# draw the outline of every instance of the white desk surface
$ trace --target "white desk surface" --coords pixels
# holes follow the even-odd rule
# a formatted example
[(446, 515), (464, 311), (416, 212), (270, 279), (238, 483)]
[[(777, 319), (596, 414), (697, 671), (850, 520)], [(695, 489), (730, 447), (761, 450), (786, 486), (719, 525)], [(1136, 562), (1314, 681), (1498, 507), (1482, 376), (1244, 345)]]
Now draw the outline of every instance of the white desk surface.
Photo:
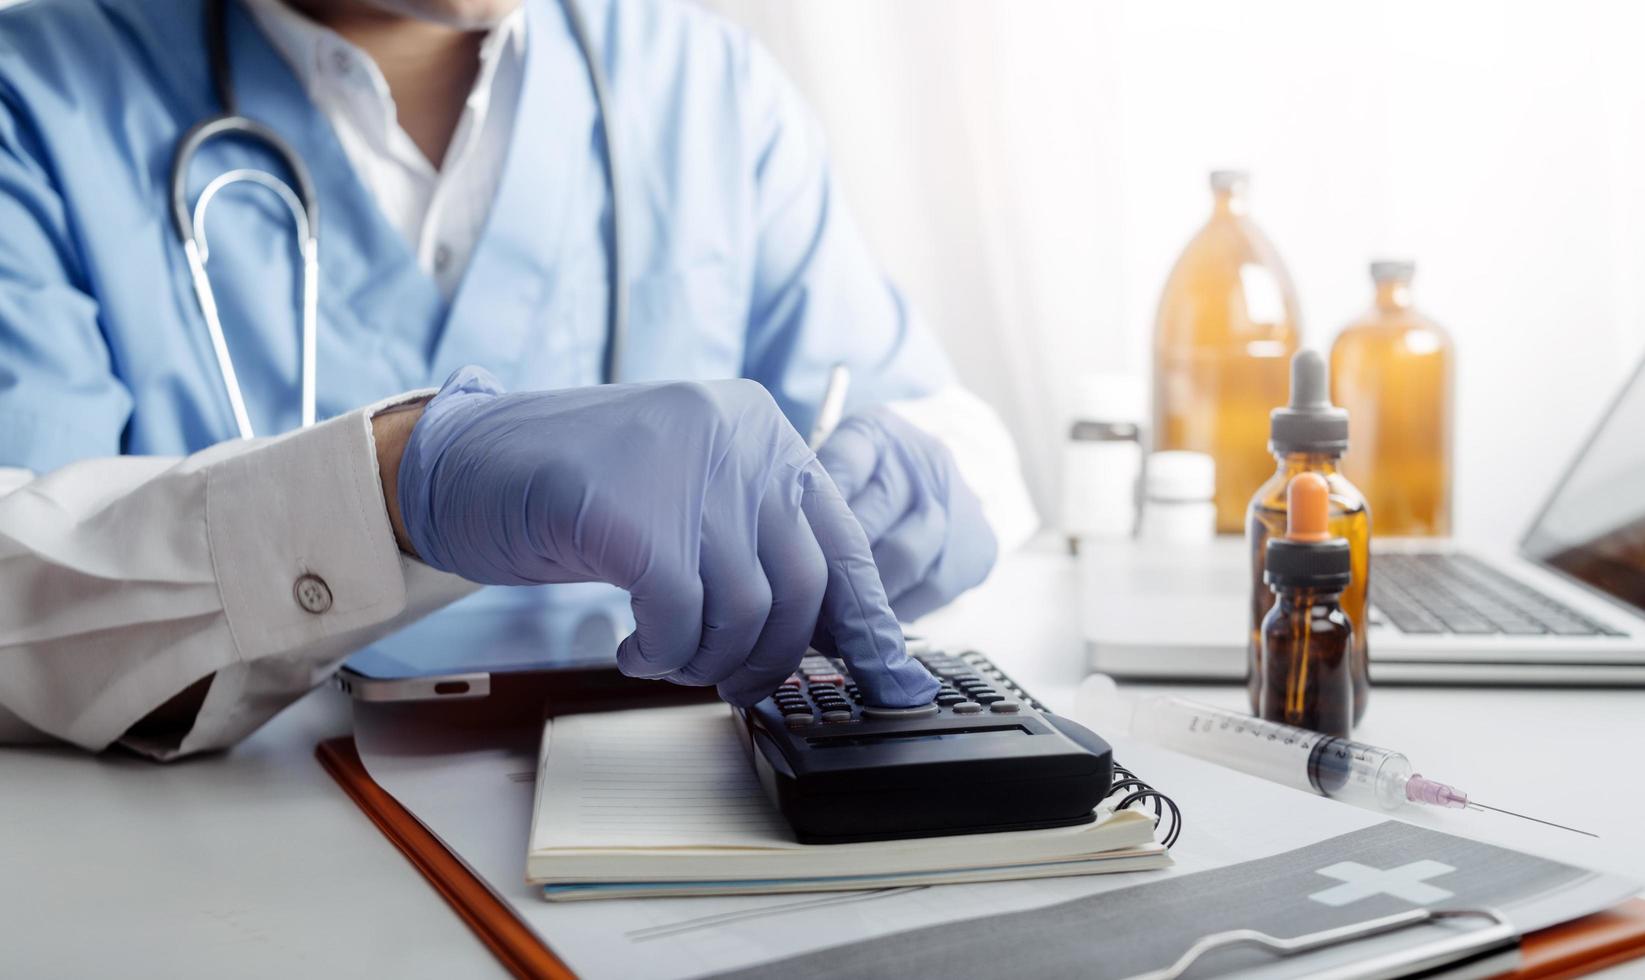
[[(0, 749), (0, 976), (54, 977), (315, 976), (477, 977), (505, 975), (497, 963), (420, 875), (337, 788), (311, 755), (318, 740), (349, 731), (349, 709), (343, 696), (325, 689), (307, 697), (230, 753), (166, 766), (115, 756), (92, 758), (67, 749)], [(1645, 691), (1555, 691), (1376, 688), (1360, 736), (1407, 752), (1424, 772), (1455, 781), (1484, 801), (1544, 813), (1561, 796), (1572, 801), (1566, 812), (1607, 839), (1611, 870), (1645, 880), (1645, 764)], [(1083, 648), (1075, 626), (1075, 578), (1070, 560), (1046, 549), (1008, 557), (988, 585), (922, 625), (932, 636), (960, 638), (991, 656), (1051, 707), (1068, 711), (1084, 668)], [(1154, 687), (1232, 706), (1244, 701), (1242, 687)]]

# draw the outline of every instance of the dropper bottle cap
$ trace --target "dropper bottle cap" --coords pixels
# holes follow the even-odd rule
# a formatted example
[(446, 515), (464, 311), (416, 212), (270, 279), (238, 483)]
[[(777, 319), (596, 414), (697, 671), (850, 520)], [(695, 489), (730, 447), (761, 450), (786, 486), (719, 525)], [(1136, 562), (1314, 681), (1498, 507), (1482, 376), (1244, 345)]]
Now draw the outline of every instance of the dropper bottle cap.
[(1351, 555), (1347, 540), (1329, 534), (1329, 488), (1325, 479), (1317, 473), (1303, 472), (1292, 478), (1287, 487), (1287, 529), (1284, 537), (1271, 538), (1267, 543), (1264, 580), (1268, 585), (1280, 588), (1343, 590), (1351, 583)]
[(1319, 453), (1340, 455), (1346, 451), (1348, 443), (1348, 412), (1330, 403), (1329, 396), (1328, 369), (1323, 356), (1313, 348), (1296, 351), (1290, 362), (1290, 396), (1289, 405), (1272, 409), (1269, 449), (1275, 453)]

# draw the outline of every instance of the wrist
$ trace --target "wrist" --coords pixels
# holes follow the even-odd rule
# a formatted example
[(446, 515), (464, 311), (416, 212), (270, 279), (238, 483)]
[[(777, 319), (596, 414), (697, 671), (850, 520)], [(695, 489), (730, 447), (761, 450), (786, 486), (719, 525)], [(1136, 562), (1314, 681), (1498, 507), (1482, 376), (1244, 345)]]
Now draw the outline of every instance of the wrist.
[(417, 555), (406, 529), (399, 504), (398, 483), (400, 464), (412, 432), (423, 413), (425, 403), (412, 403), (387, 409), (373, 416), (371, 423), (381, 487), (385, 504), (396, 541), (401, 551), (413, 557)]

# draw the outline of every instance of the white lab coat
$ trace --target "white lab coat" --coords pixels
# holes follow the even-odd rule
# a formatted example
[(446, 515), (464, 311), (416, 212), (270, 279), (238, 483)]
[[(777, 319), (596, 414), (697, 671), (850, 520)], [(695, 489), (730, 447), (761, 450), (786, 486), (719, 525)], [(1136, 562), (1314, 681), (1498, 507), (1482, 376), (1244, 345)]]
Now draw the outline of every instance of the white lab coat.
[[(38, 741), (46, 731), (90, 750), (103, 749), (148, 714), (204, 675), (216, 674), (193, 727), (179, 745), (134, 745), (161, 758), (232, 744), (328, 676), (351, 651), (476, 588), (402, 555), (395, 544), (381, 490), (368, 420), (379, 404), (276, 438), (226, 442), (185, 458), (128, 456), (87, 460), (33, 479), (23, 470), (4, 470), (0, 506), (0, 558), (8, 588), (0, 592), (0, 741)], [(319, 575), (333, 596), (330, 609), (309, 613), (292, 592), (303, 574)]]

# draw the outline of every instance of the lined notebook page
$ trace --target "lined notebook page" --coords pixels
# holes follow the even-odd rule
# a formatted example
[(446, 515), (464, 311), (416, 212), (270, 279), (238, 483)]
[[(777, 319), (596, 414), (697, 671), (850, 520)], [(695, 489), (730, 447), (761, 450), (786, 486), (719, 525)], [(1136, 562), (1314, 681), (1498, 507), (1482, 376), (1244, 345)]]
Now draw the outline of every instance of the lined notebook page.
[(581, 848), (797, 847), (786, 824), (762, 791), (727, 706), (714, 704), (567, 716), (549, 721), (545, 726), (543, 755), (537, 784), (538, 806), (531, 839), (531, 850)]

